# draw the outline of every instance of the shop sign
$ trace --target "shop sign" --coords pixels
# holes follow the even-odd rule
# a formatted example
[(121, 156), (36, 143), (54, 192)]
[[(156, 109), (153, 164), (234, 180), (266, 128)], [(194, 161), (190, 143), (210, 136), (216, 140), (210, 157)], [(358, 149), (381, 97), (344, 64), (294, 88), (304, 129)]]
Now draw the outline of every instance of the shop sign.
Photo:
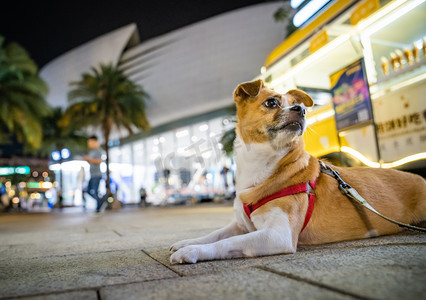
[(386, 94), (375, 99), (373, 104), (375, 113), (375, 119), (381, 155), (384, 161), (394, 161), (407, 156), (426, 151), (426, 101), (423, 100), (426, 93), (426, 85), (423, 81)]
[(13, 167), (0, 167), (0, 176), (11, 175), (15, 173), (15, 168)]
[(368, 83), (365, 71), (364, 60), (361, 59), (330, 76), (331, 84), (331, 90), (333, 97), (333, 105), (335, 112), (336, 125), (338, 132), (353, 126), (372, 121), (372, 107)]
[(368, 16), (373, 12), (379, 8), (380, 6), (379, 0), (365, 0), (358, 4), (357, 6), (351, 15), (350, 20), (351, 21), (351, 25), (355, 25), (360, 21)]
[(326, 30), (323, 30), (315, 36), (312, 40), (310, 44), (309, 49), (311, 54), (318, 50), (322, 47), (328, 43), (328, 36)]
[(36, 189), (40, 188), (40, 183), (38, 182), (27, 182), (27, 188), (36, 188)]
[(19, 166), (17, 167), (0, 167), (0, 176), (12, 175), (15, 174), (26, 175), (30, 173), (30, 167), (28, 166)]

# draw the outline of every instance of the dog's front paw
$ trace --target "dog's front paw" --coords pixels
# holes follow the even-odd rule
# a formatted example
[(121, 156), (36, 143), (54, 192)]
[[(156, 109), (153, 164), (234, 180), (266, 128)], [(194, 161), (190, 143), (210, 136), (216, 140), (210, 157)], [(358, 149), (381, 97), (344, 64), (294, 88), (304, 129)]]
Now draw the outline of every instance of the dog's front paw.
[(182, 248), (186, 247), (193, 244), (192, 241), (194, 240), (190, 239), (186, 239), (188, 240), (184, 240), (174, 243), (170, 248), (170, 250), (171, 252), (175, 252)]
[(200, 247), (195, 245), (191, 245), (193, 246), (188, 246), (180, 249), (171, 255), (170, 259), (170, 263), (173, 264), (191, 263), (193, 264), (197, 262), (200, 256)]

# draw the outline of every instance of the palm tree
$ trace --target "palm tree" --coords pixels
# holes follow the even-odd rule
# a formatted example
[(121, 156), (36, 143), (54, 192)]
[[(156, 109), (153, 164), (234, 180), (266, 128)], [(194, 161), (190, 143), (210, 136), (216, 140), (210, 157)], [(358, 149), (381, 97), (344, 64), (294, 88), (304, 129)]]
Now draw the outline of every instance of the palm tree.
[(284, 38), (288, 38), (291, 34), (297, 30), (297, 27), (295, 27), (291, 19), (296, 11), (292, 9), (288, 1), (276, 0), (271, 0), (281, 2), (283, 3), (283, 5), (275, 11), (273, 17), (276, 22), (284, 22), (288, 21), (287, 25), (286, 26), (286, 34)]
[(222, 149), (228, 156), (232, 156), (234, 148), (234, 143), (236, 136), (235, 128), (232, 128), (224, 132), (221, 138), (220, 142), (223, 146), (223, 149)]
[[(59, 126), (59, 122), (63, 116), (63, 111), (61, 107), (53, 108), (52, 113), (42, 119), (43, 136), (41, 146), (35, 153), (43, 156), (47, 156), (53, 152), (51, 151), (60, 151), (65, 147), (69, 149), (72, 154), (80, 154), (85, 152), (87, 148), (87, 138), (84, 136), (74, 131), (68, 131)], [(62, 194), (63, 191), (63, 183), (62, 168), (60, 168), (60, 176), (59, 189)]]
[(59, 126), (59, 123), (63, 117), (64, 113), (61, 107), (57, 107), (52, 109), (52, 113), (46, 116), (42, 120), (43, 136), (41, 146), (36, 152), (44, 156), (51, 154), (52, 151), (59, 150), (59, 151), (65, 147), (69, 149), (72, 153), (76, 153), (80, 154), (84, 153), (87, 149), (87, 139), (84, 135), (80, 134), (76, 131), (69, 131)]
[(107, 65), (102, 65), (97, 69), (92, 67), (90, 73), (83, 73), (79, 81), (70, 83), (75, 88), (69, 92), (68, 97), (70, 105), (66, 110), (62, 119), (60, 125), (72, 131), (92, 126), (95, 127), (100, 127), (105, 143), (107, 174), (106, 186), (108, 195), (111, 195), (110, 182), (109, 157), (109, 144), (111, 132), (115, 129), (125, 128), (131, 135), (135, 129), (149, 130), (150, 126), (145, 114), (145, 101), (149, 96), (142, 88), (131, 81), (116, 67), (111, 64)]
[(20, 142), (32, 149), (37, 149), (41, 145), (42, 136), (41, 117), (45, 116), (50, 113), (50, 108), (45, 99), (48, 92), (48, 88), (46, 84), (38, 75), (38, 68), (36, 64), (29, 56), (25, 49), (17, 43), (12, 42), (4, 45), (5, 38), (0, 35), (0, 142), (4, 142), (8, 140), (8, 134), (15, 135)]

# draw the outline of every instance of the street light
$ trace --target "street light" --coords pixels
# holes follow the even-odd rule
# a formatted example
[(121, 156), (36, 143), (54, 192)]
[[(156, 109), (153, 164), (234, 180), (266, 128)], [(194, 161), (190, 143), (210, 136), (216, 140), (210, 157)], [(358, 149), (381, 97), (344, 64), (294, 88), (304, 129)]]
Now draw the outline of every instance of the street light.
[(61, 155), (63, 159), (68, 159), (70, 156), (70, 150), (66, 148), (63, 148), (61, 151)]
[(51, 155), (53, 160), (55, 161), (59, 161), (61, 159), (61, 155), (59, 151), (53, 151)]

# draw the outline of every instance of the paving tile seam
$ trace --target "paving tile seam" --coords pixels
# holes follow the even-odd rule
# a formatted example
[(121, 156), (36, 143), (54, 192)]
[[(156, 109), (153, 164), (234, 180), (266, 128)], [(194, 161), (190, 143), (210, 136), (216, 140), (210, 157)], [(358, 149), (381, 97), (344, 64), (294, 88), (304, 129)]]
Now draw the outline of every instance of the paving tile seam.
[[(203, 272), (197, 272), (193, 274), (187, 274), (181, 273), (173, 268), (172, 266), (169, 266), (169, 270), (170, 269), (181, 276), (182, 277), (187, 278), (203, 276), (208, 275), (219, 274), (224, 272), (228, 270), (220, 269), (220, 268), (214, 271), (210, 270)], [(232, 270), (257, 269), (256, 268), (262, 267), (258, 265), (243, 265), (241, 266), (231, 266)], [(185, 263), (183, 264), (178, 264), (175, 266), (183, 266), (187, 265), (188, 266), (193, 265), (189, 263)], [(243, 260), (247, 258), (242, 258), (240, 259), (229, 259), (232, 260)], [(168, 265), (162, 263), (162, 265), (168, 267)], [(203, 263), (203, 261), (201, 262), (195, 263), (198, 264)], [(257, 259), (251, 257), (248, 259)], [(160, 262), (161, 264), (161, 261), (157, 261)], [(208, 262), (210, 261), (205, 261)]]
[(16, 296), (3, 298), (4, 297), (0, 296), (0, 300), (9, 300), (26, 298), (33, 297), (53, 295), (58, 295), (75, 292), (86, 291), (94, 291), (97, 295), (98, 299), (102, 299), (101, 297), (103, 293), (101, 289), (108, 287), (115, 287), (128, 285), (148, 282), (152, 282), (166, 280), (171, 280), (176, 279), (181, 277), (168, 276), (168, 277), (159, 278), (153, 279), (139, 280), (131, 281), (120, 283), (111, 284), (95, 286), (84, 288), (66, 289), (58, 291), (46, 292), (37, 293), (31, 294), (20, 295)]
[(101, 296), (103, 295), (103, 292), (101, 292), (101, 289), (97, 289), (96, 291), (97, 299), (100, 300), (104, 299), (106, 297)]
[(123, 237), (123, 234), (119, 233), (117, 230), (113, 230), (114, 233), (121, 237)]
[(26, 298), (33, 297), (40, 297), (52, 295), (58, 295), (71, 293), (76, 292), (91, 292), (98, 293), (99, 290), (102, 286), (98, 287), (92, 287), (82, 288), (68, 289), (57, 291), (46, 292), (42, 292), (38, 293), (21, 295), (3, 298), (4, 297), (0, 296), (0, 300), (10, 300)]
[(284, 272), (275, 270), (267, 267), (261, 266), (257, 266), (255, 267), (259, 269), (265, 271), (291, 279), (299, 282), (303, 282), (308, 284), (337, 293), (342, 295), (349, 296), (356, 299), (369, 300), (374, 300), (373, 298), (369, 298), (364, 296), (362, 296), (343, 290), (334, 287), (329, 285), (324, 284), (320, 282), (315, 281), (289, 273)]
[(142, 252), (149, 257), (158, 263), (159, 263), (176, 274), (180, 277), (184, 277), (184, 275), (176, 270), (170, 266), (165, 264), (161, 261), (156, 258), (150, 254), (150, 253), (143, 249), (141, 249)]
[(77, 253), (61, 254), (53, 255), (41, 256), (27, 257), (24, 259), (32, 259), (30, 260), (36, 259), (55, 258), (72, 257), (77, 256), (88, 255), (92, 255), (110, 253), (116, 252), (131, 251), (139, 251), (140, 249), (140, 247), (135, 247), (137, 248), (130, 248), (111, 250), (101, 251), (87, 252)]
[[(114, 287), (123, 286), (140, 283), (155, 282), (167, 281), (174, 280), (185, 279), (196, 278), (202, 276), (208, 276), (227, 272), (230, 270), (220, 270), (216, 271), (212, 271), (193, 274), (187, 275), (183, 275), (183, 274), (178, 277), (166, 277), (162, 278), (152, 279), (137, 281), (131, 281), (123, 283), (120, 283), (105, 285), (98, 287), (93, 287), (90, 289), (96, 289), (101, 297), (98, 299), (103, 299), (102, 297), (103, 293), (103, 289), (109, 287)], [(261, 266), (246, 266), (242, 267), (236, 267), (238, 268), (233, 267), (231, 271), (239, 269), (261, 269)], [(169, 268), (171, 270), (179, 275), (179, 273), (173, 269)], [(159, 261), (162, 265), (166, 267), (168, 266)], [(374, 299), (362, 298), (357, 299), (363, 299), (372, 300)], [(267, 272), (267, 270), (261, 270)], [(154, 258), (152, 259), (158, 261)], [(0, 299), (1, 300), (5, 299)]]
[[(173, 277), (167, 277), (152, 279), (141, 280), (131, 281), (120, 283), (109, 284), (100, 286), (93, 287), (90, 289), (97, 291), (101, 300), (102, 298), (103, 300), (102, 295), (104, 294), (103, 289), (107, 288), (108, 287), (114, 287), (125, 286), (135, 284), (139, 284), (151, 282), (158, 282), (170, 280), (174, 280), (182, 277), (177, 277), (171, 276)], [(0, 299), (1, 300), (6, 300), (4, 299)]]

